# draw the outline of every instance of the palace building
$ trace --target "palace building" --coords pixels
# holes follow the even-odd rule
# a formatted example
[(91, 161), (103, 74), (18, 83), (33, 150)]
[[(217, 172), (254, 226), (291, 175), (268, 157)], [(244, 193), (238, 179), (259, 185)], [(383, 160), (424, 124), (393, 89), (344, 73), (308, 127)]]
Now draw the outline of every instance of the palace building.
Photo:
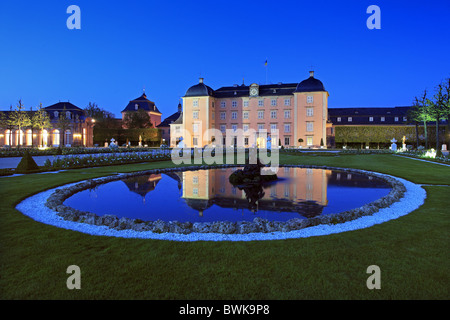
[(171, 131), (170, 146), (174, 147), (182, 139), (186, 147), (203, 147), (211, 143), (225, 146), (234, 145), (246, 147), (268, 147), (268, 141), (271, 146), (296, 147), (318, 147), (327, 145), (327, 127), (332, 127), (328, 121), (328, 99), (329, 95), (322, 82), (314, 77), (314, 72), (310, 71), (310, 77), (298, 83), (284, 83), (261, 85), (254, 83), (250, 85), (237, 85), (219, 88), (214, 90), (203, 82), (203, 78), (195, 85), (189, 88), (183, 98), (183, 109), (182, 116), (170, 125), (178, 127)]
[[(144, 92), (141, 96), (133, 100), (129, 101), (125, 109), (121, 111), (122, 117), (122, 121), (123, 121), (127, 112), (136, 112), (140, 110), (144, 110), (149, 116), (152, 127), (156, 128), (161, 122), (162, 113), (159, 111), (154, 102), (149, 100)], [(123, 126), (125, 129), (127, 127)]]
[[(44, 108), (50, 119), (51, 126), (42, 130), (29, 127), (25, 127), (20, 130), (14, 125), (3, 124), (0, 134), (0, 146), (40, 146), (44, 147), (51, 146), (57, 147), (63, 144), (67, 146), (80, 146), (93, 147), (93, 128), (96, 120), (86, 116), (84, 110), (69, 102), (59, 102)], [(5, 120), (11, 117), (14, 111), (1, 111), (5, 116)], [(27, 111), (27, 114), (30, 120), (36, 111)], [(63, 117), (65, 121), (60, 121)]]

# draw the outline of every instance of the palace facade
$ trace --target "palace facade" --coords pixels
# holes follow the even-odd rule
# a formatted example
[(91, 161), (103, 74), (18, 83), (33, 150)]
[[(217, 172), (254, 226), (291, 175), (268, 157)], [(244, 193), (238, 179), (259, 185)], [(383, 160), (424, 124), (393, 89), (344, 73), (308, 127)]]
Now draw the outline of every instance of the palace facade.
[[(43, 147), (52, 146), (57, 147), (63, 144), (67, 146), (80, 146), (93, 147), (93, 128), (96, 121), (91, 118), (86, 116), (85, 111), (69, 102), (59, 102), (44, 108), (50, 119), (50, 126), (42, 130), (30, 127), (26, 127), (20, 130), (16, 126), (3, 124), (0, 133), (0, 146), (39, 146)], [(14, 111), (2, 111), (7, 120)], [(67, 120), (62, 128), (60, 120), (63, 116)], [(36, 111), (27, 111), (28, 116), (31, 118)]]
[(183, 98), (183, 111), (179, 119), (173, 123), (170, 137), (170, 146), (175, 147), (181, 139), (186, 147), (203, 147), (211, 143), (218, 145), (230, 146), (257, 147), (264, 148), (269, 146), (298, 147), (318, 147), (327, 145), (327, 127), (332, 127), (328, 120), (328, 100), (329, 94), (325, 89), (323, 83), (314, 77), (314, 72), (310, 71), (310, 77), (298, 83), (284, 83), (261, 85), (254, 83), (250, 85), (235, 85), (214, 90), (205, 84), (201, 77), (199, 83), (189, 88)]

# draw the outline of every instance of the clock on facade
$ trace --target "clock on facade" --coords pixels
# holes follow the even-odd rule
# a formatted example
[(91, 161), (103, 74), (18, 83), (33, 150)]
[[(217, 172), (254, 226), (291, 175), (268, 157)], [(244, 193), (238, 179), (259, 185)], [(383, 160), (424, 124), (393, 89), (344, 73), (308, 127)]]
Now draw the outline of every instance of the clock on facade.
[(259, 92), (257, 85), (251, 85), (250, 90), (250, 96), (257, 96), (258, 94), (258, 90)]

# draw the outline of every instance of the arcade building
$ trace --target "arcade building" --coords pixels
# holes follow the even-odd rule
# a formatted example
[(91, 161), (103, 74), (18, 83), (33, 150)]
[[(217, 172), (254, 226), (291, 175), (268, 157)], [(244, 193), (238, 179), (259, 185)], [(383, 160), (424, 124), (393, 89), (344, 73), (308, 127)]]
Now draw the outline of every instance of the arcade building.
[[(84, 110), (69, 102), (59, 102), (44, 108), (50, 119), (50, 127), (40, 130), (35, 128), (27, 127), (20, 130), (15, 126), (10, 126), (3, 124), (0, 129), (0, 146), (23, 146), (58, 147), (63, 144), (66, 146), (78, 146), (93, 147), (93, 129), (95, 124), (95, 120), (86, 116)], [(7, 120), (14, 111), (2, 111)], [(67, 120), (62, 128), (60, 120), (63, 116)], [(26, 111), (30, 119), (36, 111)]]

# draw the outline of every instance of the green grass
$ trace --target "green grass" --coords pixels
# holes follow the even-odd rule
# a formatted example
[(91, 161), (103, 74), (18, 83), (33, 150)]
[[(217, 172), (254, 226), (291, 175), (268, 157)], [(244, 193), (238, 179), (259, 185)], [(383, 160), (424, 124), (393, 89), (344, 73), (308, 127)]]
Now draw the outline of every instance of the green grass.
[[(5, 299), (449, 299), (450, 276), (449, 241), (450, 220), (448, 215), (449, 187), (428, 186), (426, 203), (422, 207), (406, 216), (366, 229), (333, 235), (290, 240), (250, 242), (198, 242), (186, 243), (91, 236), (38, 223), (16, 211), (13, 207), (27, 196), (64, 183), (120, 172), (133, 171), (172, 165), (170, 161), (157, 163), (71, 170), (55, 174), (38, 174), (1, 178), (2, 205), (0, 209), (0, 298)], [(350, 155), (333, 157), (281, 155), (281, 163), (326, 165), (372, 170), (398, 176), (420, 184), (448, 184), (450, 180), (450, 168), (434, 164), (388, 155)], [(369, 265), (378, 265), (381, 269), (381, 290), (370, 290), (365, 286), (368, 275), (365, 271)], [(81, 290), (68, 290), (66, 268), (73, 263), (81, 268)]]

